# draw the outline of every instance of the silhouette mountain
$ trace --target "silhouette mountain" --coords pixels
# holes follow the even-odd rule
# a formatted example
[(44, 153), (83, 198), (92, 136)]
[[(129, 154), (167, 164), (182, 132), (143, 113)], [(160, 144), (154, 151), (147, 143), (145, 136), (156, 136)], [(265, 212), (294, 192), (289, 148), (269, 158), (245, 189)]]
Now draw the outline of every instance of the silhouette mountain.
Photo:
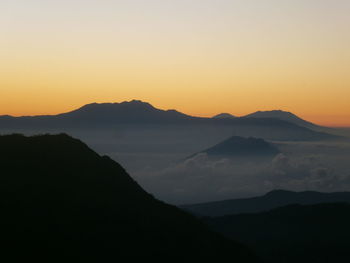
[(115, 103), (103, 103), (99, 104), (97, 103), (88, 104), (76, 110), (66, 113), (57, 116), (64, 119), (78, 119), (83, 122), (88, 121), (98, 122), (102, 123), (106, 122), (131, 123), (141, 123), (148, 122), (152, 123), (167, 122), (173, 122), (191, 119), (191, 116), (186, 115), (175, 110), (163, 110), (157, 109), (148, 103), (137, 100), (133, 100), (129, 102)]
[(13, 117), (6, 115), (0, 117), (0, 129), (4, 129), (12, 131), (24, 130), (28, 130), (44, 132), (65, 132), (70, 129), (114, 129), (120, 125), (132, 127), (137, 129), (141, 127), (154, 127), (158, 132), (160, 128), (171, 125), (176, 125), (177, 128), (207, 129), (211, 130), (213, 128), (224, 130), (230, 128), (239, 136), (250, 136), (273, 140), (304, 141), (310, 141), (344, 139), (342, 137), (306, 128), (287, 121), (274, 118), (252, 118), (248, 117), (240, 118), (203, 118), (190, 116), (179, 112), (175, 110), (164, 110), (158, 109), (145, 102), (134, 100), (129, 102), (115, 103), (91, 103), (71, 112), (54, 115), (32, 116)]
[(230, 119), (235, 118), (237, 117), (229, 113), (221, 113), (219, 114), (218, 114), (212, 117), (212, 118), (217, 119)]
[(6, 252), (12, 259), (31, 260), (46, 262), (115, 262), (125, 257), (159, 258), (164, 260), (173, 259), (197, 259), (212, 258), (220, 260), (229, 257), (238, 262), (257, 262), (252, 253), (242, 246), (208, 230), (206, 226), (190, 215), (177, 208), (159, 201), (143, 190), (126, 172), (120, 165), (108, 157), (99, 155), (90, 149), (83, 143), (64, 134), (27, 137), (20, 135), (0, 136), (0, 197), (1, 213), (0, 222), (3, 260)]
[(249, 114), (243, 117), (252, 118), (274, 118), (290, 122), (300, 126), (310, 128), (314, 128), (318, 127), (318, 126), (308, 121), (304, 120), (296, 115), (290, 112), (279, 110), (274, 110), (270, 111), (258, 111), (254, 113)]
[(56, 115), (48, 115), (30, 116), (14, 117), (6, 115), (4, 116), (0, 116), (0, 124), (4, 127), (27, 128), (43, 127), (48, 128), (66, 127), (73, 128), (110, 127), (114, 125), (120, 125), (137, 124), (141, 125), (148, 124), (157, 124), (162, 123), (167, 124), (172, 123), (185, 122), (192, 119), (192, 117), (181, 113), (175, 110), (163, 110), (157, 109), (148, 103), (137, 100), (132, 100), (119, 103), (93, 103), (85, 105), (75, 110), (69, 112)]
[(281, 152), (273, 145), (269, 143), (262, 139), (250, 137), (246, 138), (238, 136), (233, 136), (220, 143), (203, 151), (205, 153), (209, 156), (226, 156), (230, 157), (234, 156), (239, 157), (262, 157), (266, 156), (267, 157), (276, 155)]
[(276, 208), (292, 204), (309, 205), (313, 204), (326, 203), (345, 202), (350, 203), (350, 192), (344, 192), (324, 193), (311, 191), (297, 192), (282, 190), (274, 190), (262, 196), (250, 198), (239, 199), (235, 199), (205, 203), (180, 206), (185, 210), (199, 216), (222, 216), (231, 214), (252, 213), (267, 211)]
[(305, 263), (316, 262), (320, 263), (343, 262), (350, 262), (349, 246), (350, 226), (349, 228), (350, 216), (350, 204), (346, 203), (331, 203), (329, 204), (303, 205), (291, 205), (265, 212), (254, 214), (250, 214), (230, 215), (222, 217), (204, 219), (213, 229), (229, 237), (237, 239), (241, 242), (255, 249), (265, 262), (277, 263), (283, 262), (288, 263), (300, 262)]

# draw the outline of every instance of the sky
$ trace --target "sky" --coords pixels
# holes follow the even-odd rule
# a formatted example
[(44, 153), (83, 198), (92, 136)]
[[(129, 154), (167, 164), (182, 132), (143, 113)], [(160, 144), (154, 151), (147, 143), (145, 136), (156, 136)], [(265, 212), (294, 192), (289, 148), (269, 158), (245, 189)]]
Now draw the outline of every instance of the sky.
[(69, 111), (91, 102), (116, 102), (135, 99), (146, 101), (161, 109), (175, 109), (191, 115), (208, 116), (223, 112), (227, 112), (240, 116), (259, 110), (280, 109), (290, 111), (306, 119), (319, 124), (335, 126), (350, 126), (350, 1), (344, 0), (94, 0), (0, 0), (0, 114), (21, 115), (54, 114)]

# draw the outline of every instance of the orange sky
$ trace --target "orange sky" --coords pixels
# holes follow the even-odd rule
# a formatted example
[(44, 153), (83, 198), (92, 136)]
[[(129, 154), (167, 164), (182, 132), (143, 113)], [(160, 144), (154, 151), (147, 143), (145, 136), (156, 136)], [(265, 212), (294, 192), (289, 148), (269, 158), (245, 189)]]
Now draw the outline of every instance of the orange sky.
[(253, 0), (242, 1), (226, 0), (151, 0), (147, 1), (135, 0), (124, 1), (94, 0), (84, 1), (2, 0), (0, 7), (0, 114), (21, 115), (52, 114), (68, 111), (91, 102), (117, 102), (134, 99), (141, 99), (163, 109), (174, 108), (185, 113), (200, 116), (210, 116), (222, 112), (228, 112), (239, 116), (259, 110), (280, 109), (290, 111), (308, 120), (325, 125), (350, 126), (350, 30), (350, 1), (310, 0), (263, 1)]

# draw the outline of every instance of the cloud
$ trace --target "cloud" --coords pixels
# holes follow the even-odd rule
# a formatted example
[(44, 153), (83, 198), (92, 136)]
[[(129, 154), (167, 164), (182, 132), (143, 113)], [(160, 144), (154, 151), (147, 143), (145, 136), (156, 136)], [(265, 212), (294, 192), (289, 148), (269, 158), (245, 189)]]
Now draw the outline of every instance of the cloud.
[(211, 158), (205, 153), (195, 155), (191, 158), (161, 170), (144, 170), (137, 174), (137, 179), (145, 189), (152, 193), (159, 198), (172, 203), (192, 203), (251, 196), (262, 194), (274, 189), (285, 189), (299, 191), (309, 190), (322, 191), (343, 191), (350, 190), (350, 169), (346, 159), (342, 160), (334, 155), (334, 160), (328, 155), (307, 154), (299, 155), (278, 154), (275, 158), (270, 161), (264, 162), (254, 162), (254, 160), (246, 162), (225, 158), (215, 159)]

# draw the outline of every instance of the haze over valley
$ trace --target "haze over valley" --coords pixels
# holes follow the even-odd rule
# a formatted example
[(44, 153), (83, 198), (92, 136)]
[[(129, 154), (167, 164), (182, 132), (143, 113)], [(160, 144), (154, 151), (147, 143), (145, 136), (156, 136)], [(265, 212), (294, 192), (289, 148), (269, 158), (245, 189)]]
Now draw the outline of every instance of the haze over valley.
[(28, 135), (65, 132), (84, 141), (99, 153), (108, 155), (123, 165), (131, 175), (136, 180), (148, 191), (160, 199), (175, 204), (195, 203), (241, 197), (247, 197), (262, 194), (274, 189), (330, 191), (346, 191), (350, 189), (350, 179), (348, 159), (350, 155), (350, 140), (346, 133), (339, 136), (338, 129), (319, 126), (301, 119), (291, 113), (280, 111), (259, 112), (246, 116), (231, 118), (205, 118), (186, 115), (175, 110), (166, 110), (158, 109), (145, 102), (133, 100), (128, 102), (116, 103), (89, 104), (67, 113), (49, 116), (14, 117), (0, 116), (0, 133), (22, 133)]

